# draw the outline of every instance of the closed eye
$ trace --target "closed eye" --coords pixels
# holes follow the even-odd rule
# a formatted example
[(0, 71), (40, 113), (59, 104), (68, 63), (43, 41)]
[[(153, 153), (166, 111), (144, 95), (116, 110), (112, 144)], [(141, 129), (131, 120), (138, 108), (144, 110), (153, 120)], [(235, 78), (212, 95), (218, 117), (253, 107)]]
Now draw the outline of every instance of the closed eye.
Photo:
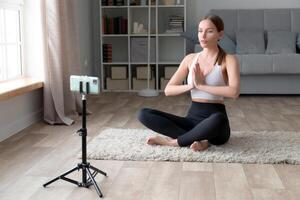
[[(211, 28), (204, 30), (209, 33), (213, 33), (214, 32), (214, 28)], [(203, 29), (199, 29), (198, 32), (202, 33), (203, 31)]]

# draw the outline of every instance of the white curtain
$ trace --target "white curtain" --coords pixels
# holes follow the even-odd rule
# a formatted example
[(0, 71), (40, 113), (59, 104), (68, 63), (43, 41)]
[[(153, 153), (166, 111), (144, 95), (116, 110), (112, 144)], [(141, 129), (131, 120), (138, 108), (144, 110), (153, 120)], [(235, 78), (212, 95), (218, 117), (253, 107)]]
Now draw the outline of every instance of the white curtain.
[(72, 116), (77, 115), (77, 111), (80, 112), (81, 104), (80, 96), (72, 93), (69, 88), (69, 78), (71, 74), (79, 75), (81, 74), (78, 31), (76, 24), (74, 13), (75, 9), (75, 0), (41, 0), (43, 32), (44, 38), (45, 75), (44, 88), (44, 120), (50, 124), (62, 124), (71, 125), (73, 122)]

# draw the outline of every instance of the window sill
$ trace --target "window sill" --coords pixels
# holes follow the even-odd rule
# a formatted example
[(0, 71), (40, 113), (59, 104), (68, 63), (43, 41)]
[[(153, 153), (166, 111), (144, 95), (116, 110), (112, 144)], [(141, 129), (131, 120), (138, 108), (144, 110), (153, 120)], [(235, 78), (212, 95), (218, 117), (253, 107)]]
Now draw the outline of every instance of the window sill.
[(24, 94), (43, 87), (43, 82), (40, 80), (34, 78), (22, 77), (24, 78), (20, 78), (8, 81), (2, 82), (0, 84), (0, 101), (9, 99), (19, 95)]

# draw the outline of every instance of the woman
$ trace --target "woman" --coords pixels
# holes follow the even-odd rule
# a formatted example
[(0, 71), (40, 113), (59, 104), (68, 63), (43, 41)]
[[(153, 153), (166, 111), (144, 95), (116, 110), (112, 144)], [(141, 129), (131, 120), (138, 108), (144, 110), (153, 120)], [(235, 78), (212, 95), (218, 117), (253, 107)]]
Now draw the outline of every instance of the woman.
[[(185, 57), (177, 70), (165, 88), (165, 92), (166, 96), (178, 95), (190, 91), (191, 93), (192, 103), (186, 117), (181, 117), (153, 109), (144, 108), (140, 110), (138, 118), (145, 126), (154, 131), (168, 137), (155, 136), (148, 139), (147, 143), (151, 145), (184, 146), (188, 146), (195, 151), (201, 151), (207, 149), (210, 144), (215, 145), (221, 145), (227, 142), (230, 137), (230, 127), (224, 103), (224, 97), (236, 99), (239, 95), (240, 87), (240, 77), (239, 66), (236, 57), (233, 55), (226, 54), (222, 48), (218, 44), (224, 33), (224, 25), (222, 19), (215, 15), (208, 15), (201, 20), (198, 27), (198, 38), (203, 50), (199, 53), (190, 54)], [(182, 83), (187, 78), (187, 84), (182, 86)]]

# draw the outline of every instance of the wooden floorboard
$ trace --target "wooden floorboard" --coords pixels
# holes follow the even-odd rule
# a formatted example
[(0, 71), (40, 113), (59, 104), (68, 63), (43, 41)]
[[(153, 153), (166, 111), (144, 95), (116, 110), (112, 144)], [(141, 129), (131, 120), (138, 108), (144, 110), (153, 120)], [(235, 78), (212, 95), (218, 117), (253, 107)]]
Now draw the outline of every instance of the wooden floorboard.
[[(97, 174), (96, 179), (107, 200), (131, 199), (148, 200), (183, 200), (187, 199), (224, 200), (233, 200), (298, 199), (300, 195), (300, 165), (279, 165), (261, 164), (217, 163), (178, 162), (130, 161), (97, 160), (90, 160), (91, 164), (108, 173), (108, 178)], [(49, 200), (99, 199), (94, 188), (80, 188), (67, 182), (59, 180), (46, 188), (41, 187), (45, 182), (76, 166), (79, 161), (78, 156), (81, 150), (81, 139), (76, 132), (81, 126), (79, 116), (73, 126), (52, 126), (39, 122), (0, 143), (0, 199), (7, 200), (13, 199), (32, 200)], [(102, 130), (108, 127), (115, 128), (145, 128), (137, 121), (137, 115), (140, 108), (145, 107), (155, 108), (178, 115), (185, 115), (190, 104), (190, 98), (187, 94), (175, 97), (165, 97), (162, 93), (159, 97), (148, 98), (140, 97), (133, 93), (103, 93), (98, 96), (88, 96), (88, 109), (93, 113), (87, 116), (88, 130), (88, 141), (99, 134)], [(236, 100), (225, 100), (232, 131), (261, 131), (265, 130), (274, 131), (300, 131), (300, 96), (243, 96)], [(74, 173), (70, 177), (80, 181), (81, 173)]]

